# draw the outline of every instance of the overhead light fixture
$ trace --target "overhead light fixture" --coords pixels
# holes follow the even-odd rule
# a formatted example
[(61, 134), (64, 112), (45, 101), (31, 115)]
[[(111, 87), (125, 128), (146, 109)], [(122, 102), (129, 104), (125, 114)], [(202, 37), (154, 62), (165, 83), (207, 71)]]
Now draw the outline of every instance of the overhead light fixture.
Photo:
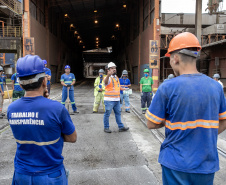
[(4, 5), (0, 5), (0, 8), (5, 9), (9, 8), (8, 7)]
[(70, 18), (68, 14), (64, 14), (64, 21), (69, 21)]
[(123, 8), (126, 8), (128, 6), (125, 4), (123, 4)]
[(94, 13), (97, 13), (98, 12), (96, 8), (94, 11)]
[(98, 42), (100, 41), (96, 41), (96, 44), (100, 43)]
[(82, 40), (80, 40), (79, 43), (82, 43)]
[(85, 49), (85, 46), (83, 46), (83, 49)]
[(78, 33), (78, 31), (74, 31), (74, 34), (77, 35)]
[(99, 39), (97, 36), (96, 38), (97, 42)]
[(116, 24), (116, 27), (119, 28), (119, 24)]
[(98, 24), (98, 20), (95, 20), (94, 23), (97, 24)]
[(78, 34), (77, 39), (81, 39), (81, 38)]
[(70, 31), (75, 31), (75, 26), (72, 24), (70, 24)]

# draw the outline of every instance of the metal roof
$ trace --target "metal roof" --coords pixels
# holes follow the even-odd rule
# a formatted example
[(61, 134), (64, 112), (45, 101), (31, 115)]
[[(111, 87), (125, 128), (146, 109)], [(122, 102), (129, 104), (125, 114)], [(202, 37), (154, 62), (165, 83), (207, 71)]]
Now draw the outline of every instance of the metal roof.
[(205, 48), (218, 45), (223, 44), (225, 44), (226, 43), (226, 39), (218, 41), (208, 44), (204, 45), (203, 44), (202, 48)]

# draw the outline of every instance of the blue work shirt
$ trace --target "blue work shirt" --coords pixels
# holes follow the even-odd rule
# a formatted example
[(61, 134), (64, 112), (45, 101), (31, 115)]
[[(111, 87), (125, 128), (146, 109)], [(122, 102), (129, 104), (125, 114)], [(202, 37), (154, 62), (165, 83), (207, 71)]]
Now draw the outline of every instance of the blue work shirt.
[[(44, 68), (45, 74), (49, 75), (50, 77), (51, 75), (51, 70), (48, 68)], [(50, 80), (48, 80), (47, 83), (48, 86), (50, 84)]]
[(190, 173), (195, 173), (208, 174), (213, 173), (219, 170), (219, 163), (217, 147), (218, 130), (219, 126), (219, 120), (226, 119), (226, 107), (224, 94), (221, 85), (217, 82), (203, 74), (200, 73), (196, 74), (185, 74), (166, 81), (159, 87), (146, 114), (146, 118), (155, 124), (159, 124), (163, 121), (165, 121), (165, 139), (161, 146), (159, 158), (159, 163), (164, 166), (173, 170)]
[[(131, 85), (131, 83), (129, 79), (128, 78), (122, 79), (124, 78), (121, 78), (119, 79), (121, 88), (129, 88), (126, 86)], [(120, 94), (123, 94), (123, 92), (124, 91), (120, 90)]]
[(64, 139), (61, 134), (70, 135), (75, 131), (75, 127), (66, 108), (58, 102), (45, 98), (42, 96), (38, 96), (36, 97), (23, 97), (10, 104), (8, 108), (7, 113), (8, 120), (17, 144), (17, 148), (14, 161), (14, 165), (15, 169), (18, 173), (30, 175), (44, 175), (52, 173), (63, 168), (63, 159), (62, 152)]
[(3, 82), (3, 80), (0, 76), (0, 83), (2, 91), (4, 91)]
[[(63, 82), (62, 81), (67, 85), (73, 84), (71, 83), (76, 80), (74, 75), (75, 74), (71, 73), (68, 75), (65, 74), (61, 75), (61, 80), (59, 81)], [(67, 87), (63, 86), (63, 90), (67, 90)], [(71, 86), (70, 90), (74, 90), (74, 88), (75, 87)]]
[(3, 74), (2, 75), (3, 82), (6, 82), (6, 76), (7, 75)]
[(22, 91), (24, 90), (20, 87), (19, 82), (19, 77), (16, 76), (16, 74), (14, 74), (11, 76), (11, 80), (14, 80), (14, 90), (17, 91)]

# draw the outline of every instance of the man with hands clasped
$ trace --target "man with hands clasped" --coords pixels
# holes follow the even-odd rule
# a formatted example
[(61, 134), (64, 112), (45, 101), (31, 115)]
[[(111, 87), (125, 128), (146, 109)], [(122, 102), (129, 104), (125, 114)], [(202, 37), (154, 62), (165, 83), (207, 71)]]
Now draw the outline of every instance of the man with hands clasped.
[(69, 98), (71, 102), (72, 108), (74, 113), (79, 113), (76, 106), (74, 98), (74, 89), (73, 85), (75, 84), (76, 78), (75, 80), (75, 75), (72, 73), (70, 73), (70, 67), (71, 66), (67, 65), (65, 67), (65, 74), (61, 75), (61, 80), (60, 80), (63, 87), (62, 92), (62, 100), (61, 105), (62, 103), (65, 107), (65, 102), (67, 98), (67, 88), (69, 88)]

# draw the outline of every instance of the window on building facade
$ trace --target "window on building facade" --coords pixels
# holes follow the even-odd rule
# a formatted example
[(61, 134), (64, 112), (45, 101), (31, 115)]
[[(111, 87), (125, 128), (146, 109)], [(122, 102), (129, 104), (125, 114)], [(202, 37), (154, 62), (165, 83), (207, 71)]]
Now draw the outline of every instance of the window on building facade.
[(143, 30), (145, 30), (148, 26), (149, 11), (149, 0), (143, 0)]
[(155, 7), (155, 0), (150, 0), (150, 24), (152, 24), (154, 19)]
[(30, 14), (33, 18), (37, 19), (37, 14), (36, 1), (30, 1), (29, 6), (30, 10)]
[(134, 15), (133, 19), (134, 17), (133, 24), (133, 41), (139, 34), (140, 22), (139, 20), (140, 16), (139, 12), (140, 14), (139, 7), (139, 1), (135, 1), (134, 4), (134, 8), (135, 10)]

